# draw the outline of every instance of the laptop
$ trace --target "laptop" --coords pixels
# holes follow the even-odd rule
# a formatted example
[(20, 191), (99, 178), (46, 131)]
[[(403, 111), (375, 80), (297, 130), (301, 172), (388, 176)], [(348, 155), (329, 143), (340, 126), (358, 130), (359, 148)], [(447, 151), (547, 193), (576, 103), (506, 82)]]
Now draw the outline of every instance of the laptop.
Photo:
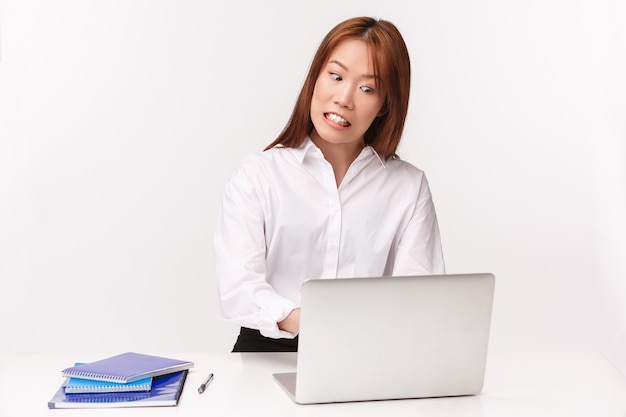
[(476, 395), (483, 389), (495, 280), (493, 273), (472, 274), (311, 280), (304, 283), (302, 289), (300, 329), (296, 373), (275, 373), (274, 378), (296, 403), (302, 404)]

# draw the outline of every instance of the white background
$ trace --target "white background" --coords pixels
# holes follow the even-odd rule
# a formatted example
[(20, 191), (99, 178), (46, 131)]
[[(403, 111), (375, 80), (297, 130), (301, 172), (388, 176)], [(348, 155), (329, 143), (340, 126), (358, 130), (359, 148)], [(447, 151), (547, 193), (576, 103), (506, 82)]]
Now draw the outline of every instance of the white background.
[(223, 186), (237, 160), (274, 140), (288, 118), (315, 49), (329, 28), (350, 16), (369, 15), (393, 21), (404, 35), (412, 58), (413, 77), (410, 108), (400, 156), (427, 171), (439, 216), (448, 272), (493, 272), (497, 278), (491, 341), (492, 350), (595, 350), (626, 371), (626, 56), (626, 5), (617, 0), (414, 1), (291, 1), (40, 0), (2, 0), (0, 10), (0, 352), (103, 352), (135, 350), (144, 352), (230, 350), (238, 329), (219, 320), (212, 239)]

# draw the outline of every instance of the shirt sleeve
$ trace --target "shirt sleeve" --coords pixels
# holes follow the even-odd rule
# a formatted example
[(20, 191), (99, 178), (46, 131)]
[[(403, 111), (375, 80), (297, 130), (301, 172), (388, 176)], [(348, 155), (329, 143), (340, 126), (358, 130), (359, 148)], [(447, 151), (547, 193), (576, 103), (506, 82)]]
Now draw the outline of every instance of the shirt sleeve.
[(445, 268), (440, 233), (435, 209), (426, 176), (422, 175), (416, 203), (411, 217), (401, 237), (394, 262), (393, 275), (397, 276), (408, 275), (436, 275), (445, 274)]
[(293, 302), (277, 293), (267, 280), (266, 261), (265, 263), (266, 247), (264, 229), (265, 218), (258, 188), (251, 179), (252, 172), (248, 172), (240, 166), (234, 173), (225, 187), (221, 210), (218, 220), (214, 242), (218, 288), (221, 314), (224, 320), (242, 326), (257, 329), (266, 337), (277, 338), (292, 338), (296, 335), (279, 329), (277, 323), (285, 318), (296, 306)]

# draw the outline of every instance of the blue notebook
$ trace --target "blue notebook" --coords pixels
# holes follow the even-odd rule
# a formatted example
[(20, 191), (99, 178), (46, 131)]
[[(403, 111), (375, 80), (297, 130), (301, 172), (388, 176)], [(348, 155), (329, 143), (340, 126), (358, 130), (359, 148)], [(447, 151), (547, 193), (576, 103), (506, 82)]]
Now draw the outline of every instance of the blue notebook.
[(152, 378), (150, 377), (125, 384), (77, 378), (70, 378), (65, 388), (65, 392), (73, 394), (82, 393), (99, 393), (122, 392), (150, 391), (152, 384)]
[[(65, 390), (66, 393), (76, 394), (81, 393), (94, 393), (117, 392), (125, 392), (148, 391), (151, 389), (152, 383), (152, 378), (147, 378), (132, 382), (127, 384), (101, 381), (77, 378), (69, 378)], [(83, 363), (75, 363), (76, 366), (85, 364)]]
[(122, 383), (130, 383), (141, 379), (163, 375), (189, 369), (193, 366), (193, 362), (131, 352), (128, 352), (97, 361), (68, 368), (61, 371), (64, 377), (87, 379), (109, 382)]
[(188, 371), (182, 371), (153, 378), (152, 388), (150, 391), (140, 392), (102, 393), (76, 394), (67, 394), (65, 391), (67, 379), (61, 386), (53, 397), (48, 403), (48, 408), (53, 409), (82, 408), (106, 408), (139, 407), (176, 406), (178, 403), (184, 386)]

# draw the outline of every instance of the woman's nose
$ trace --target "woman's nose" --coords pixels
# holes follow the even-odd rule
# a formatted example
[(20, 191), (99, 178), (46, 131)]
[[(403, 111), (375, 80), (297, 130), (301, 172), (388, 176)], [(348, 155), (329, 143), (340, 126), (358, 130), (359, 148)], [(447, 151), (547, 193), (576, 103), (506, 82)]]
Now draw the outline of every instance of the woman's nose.
[(347, 108), (351, 110), (354, 108), (354, 100), (353, 89), (347, 83), (338, 88), (335, 95), (335, 103), (344, 108)]

